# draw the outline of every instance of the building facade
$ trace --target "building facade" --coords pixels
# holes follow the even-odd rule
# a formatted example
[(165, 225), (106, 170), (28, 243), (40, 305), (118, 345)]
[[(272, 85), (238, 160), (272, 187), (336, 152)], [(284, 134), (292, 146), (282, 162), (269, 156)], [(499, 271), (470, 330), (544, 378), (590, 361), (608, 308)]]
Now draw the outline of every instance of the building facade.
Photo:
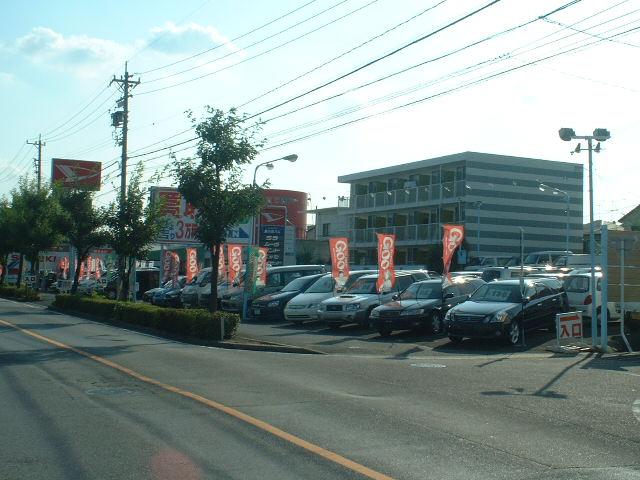
[(569, 249), (576, 253), (582, 251), (583, 168), (581, 164), (471, 152), (456, 154), (341, 176), (337, 181), (350, 184), (350, 205), (328, 215), (346, 215), (340, 226), (346, 225), (355, 263), (376, 263), (376, 233), (395, 233), (397, 238), (397, 263), (412, 264), (428, 264), (433, 258), (434, 247), (442, 242), (442, 224), (455, 223), (465, 225), (465, 246), (469, 256), (519, 255), (520, 226), (524, 229), (524, 252), (539, 250), (565, 250), (568, 224)]

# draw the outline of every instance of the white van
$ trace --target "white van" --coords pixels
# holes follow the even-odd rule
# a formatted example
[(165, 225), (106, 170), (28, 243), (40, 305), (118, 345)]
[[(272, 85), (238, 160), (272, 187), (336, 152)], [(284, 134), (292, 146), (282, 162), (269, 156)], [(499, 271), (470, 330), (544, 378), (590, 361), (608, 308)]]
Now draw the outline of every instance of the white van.
[[(568, 298), (570, 307), (572, 311), (578, 311), (582, 312), (583, 319), (590, 323), (591, 317), (591, 311), (593, 300), (591, 293), (591, 277), (590, 273), (579, 273), (577, 274), (570, 274), (564, 277), (564, 285)], [(595, 299), (597, 310), (598, 320), (600, 320), (600, 313), (602, 301), (601, 289), (602, 285), (602, 272), (595, 272), (596, 284), (596, 299)], [(609, 321), (610, 320), (619, 318), (619, 312), (617, 312), (615, 302), (608, 302), (607, 316)]]
[(551, 250), (547, 251), (540, 251), (532, 252), (525, 256), (524, 265), (543, 267), (549, 265), (554, 265), (559, 257), (563, 256), (572, 255), (574, 252), (564, 250), (556, 251)]
[[(565, 254), (557, 258), (554, 264), (555, 268), (561, 271), (568, 271), (573, 270), (577, 268), (591, 268), (591, 259), (590, 254)], [(601, 258), (598, 254), (595, 258), (596, 266), (599, 266), (601, 262)]]

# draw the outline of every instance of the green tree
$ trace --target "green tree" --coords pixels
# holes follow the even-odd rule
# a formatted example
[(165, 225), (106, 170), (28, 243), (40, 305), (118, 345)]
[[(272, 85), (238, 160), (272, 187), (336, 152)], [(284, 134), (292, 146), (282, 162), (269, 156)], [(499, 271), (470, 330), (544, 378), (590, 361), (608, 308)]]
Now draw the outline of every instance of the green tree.
[(105, 220), (108, 242), (119, 256), (118, 265), (118, 299), (126, 299), (129, 295), (129, 276), (133, 268), (135, 260), (146, 256), (152, 244), (159, 234), (164, 223), (163, 219), (160, 213), (160, 206), (144, 201), (149, 193), (141, 187), (141, 183), (143, 171), (142, 164), (138, 164), (128, 185), (123, 208), (121, 208), (119, 199), (110, 203), (105, 213)]
[(70, 245), (77, 250), (77, 262), (73, 276), (72, 294), (76, 293), (77, 289), (81, 265), (87, 257), (91, 249), (105, 244), (110, 240), (106, 228), (107, 213), (105, 209), (96, 208), (93, 204), (94, 192), (78, 190), (57, 189), (58, 200), (62, 209), (61, 222), (60, 226)]
[(206, 106), (207, 117), (198, 123), (191, 112), (187, 112), (199, 139), (197, 147), (197, 159), (187, 158), (175, 162), (173, 172), (178, 184), (178, 189), (187, 201), (198, 210), (195, 219), (198, 226), (197, 237), (210, 251), (213, 265), (212, 272), (210, 306), (212, 312), (217, 309), (218, 264), (222, 245), (230, 228), (259, 211), (263, 201), (262, 188), (255, 185), (242, 183), (243, 166), (253, 161), (262, 142), (255, 138), (259, 129), (258, 125), (251, 127), (244, 124), (245, 117), (238, 115), (233, 108), (227, 112)]
[(2, 270), (0, 277), (0, 284), (4, 284), (7, 273), (7, 258), (10, 253), (16, 251), (16, 245), (15, 240), (16, 236), (13, 218), (13, 211), (8, 200), (5, 197), (0, 200), (0, 232), (2, 232), (0, 235), (0, 266)]
[[(49, 186), (38, 187), (36, 181), (24, 178), (19, 181), (18, 187), (11, 192), (11, 201), (13, 232), (16, 250), (23, 255), (31, 262), (31, 267), (37, 276), (37, 283), (39, 286), (39, 252), (50, 249), (60, 243), (63, 237), (60, 227), (61, 208), (52, 190)], [(21, 281), (22, 260), (18, 281)]]

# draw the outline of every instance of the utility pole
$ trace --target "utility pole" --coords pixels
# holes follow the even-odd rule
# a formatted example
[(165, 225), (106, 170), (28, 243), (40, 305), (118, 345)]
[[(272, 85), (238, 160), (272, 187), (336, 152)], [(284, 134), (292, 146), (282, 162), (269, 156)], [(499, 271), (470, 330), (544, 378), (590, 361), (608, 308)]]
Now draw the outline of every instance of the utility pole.
[(42, 173), (42, 147), (47, 144), (41, 140), (41, 135), (39, 134), (37, 141), (31, 142), (27, 140), (26, 144), (37, 146), (38, 150), (38, 157), (35, 164), (36, 169), (37, 181), (37, 186), (39, 191), (41, 187)]
[[(130, 90), (140, 84), (140, 79), (136, 80), (132, 80), (132, 75), (128, 73), (128, 62), (125, 62), (125, 69), (124, 76), (117, 78), (114, 76), (110, 84), (117, 83), (122, 92), (122, 98), (118, 100), (117, 106), (122, 107), (122, 111), (115, 111), (112, 115), (112, 126), (122, 128), (121, 146), (121, 170), (120, 174), (121, 178), (120, 187), (120, 215), (123, 216), (126, 202), (126, 185), (127, 163), (127, 153), (128, 121)], [(122, 257), (119, 260), (119, 294), (122, 288), (121, 282), (124, 275), (125, 263), (126, 259)]]

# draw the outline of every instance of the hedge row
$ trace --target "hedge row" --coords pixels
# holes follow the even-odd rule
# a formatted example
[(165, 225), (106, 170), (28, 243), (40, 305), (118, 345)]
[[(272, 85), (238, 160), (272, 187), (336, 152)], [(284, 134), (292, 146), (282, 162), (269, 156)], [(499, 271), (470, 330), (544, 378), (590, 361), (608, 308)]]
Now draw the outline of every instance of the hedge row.
[(23, 287), (19, 287), (7, 285), (0, 285), (0, 297), (12, 298), (21, 301), (35, 301), (40, 299), (39, 295), (35, 290)]
[(62, 310), (89, 314), (102, 319), (132, 324), (150, 328), (166, 333), (206, 340), (220, 340), (220, 322), (224, 321), (225, 338), (230, 338), (234, 336), (240, 322), (240, 315), (219, 311), (212, 314), (206, 310), (194, 309), (186, 310), (160, 307), (142, 303), (133, 303), (110, 300), (100, 297), (89, 297), (85, 296), (61, 294), (56, 296), (53, 306)]

